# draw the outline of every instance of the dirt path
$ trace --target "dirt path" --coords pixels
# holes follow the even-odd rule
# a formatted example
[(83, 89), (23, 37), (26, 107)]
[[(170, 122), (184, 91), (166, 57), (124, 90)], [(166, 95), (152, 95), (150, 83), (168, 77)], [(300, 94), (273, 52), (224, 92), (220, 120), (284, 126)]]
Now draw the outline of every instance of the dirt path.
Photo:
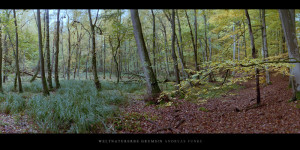
[(288, 102), (292, 95), (291, 91), (288, 87), (288, 77), (282, 77), (282, 75), (272, 76), (271, 79), (272, 84), (261, 88), (261, 106), (254, 108), (250, 107), (256, 103), (256, 94), (254, 89), (255, 85), (254, 80), (243, 84), (246, 88), (235, 91), (233, 91), (234, 95), (222, 96), (223, 97), (208, 100), (207, 103), (199, 105), (182, 100), (176, 100), (172, 106), (168, 107), (158, 108), (152, 105), (145, 106), (145, 102), (139, 100), (133, 100), (130, 105), (124, 108), (124, 114), (132, 114), (136, 113), (141, 114), (140, 117), (130, 118), (123, 118), (122, 122), (131, 121), (135, 126), (141, 128), (138, 130), (129, 130), (128, 127), (118, 131), (121, 133), (202, 133), (300, 133), (300, 109), (296, 108), (297, 102)]

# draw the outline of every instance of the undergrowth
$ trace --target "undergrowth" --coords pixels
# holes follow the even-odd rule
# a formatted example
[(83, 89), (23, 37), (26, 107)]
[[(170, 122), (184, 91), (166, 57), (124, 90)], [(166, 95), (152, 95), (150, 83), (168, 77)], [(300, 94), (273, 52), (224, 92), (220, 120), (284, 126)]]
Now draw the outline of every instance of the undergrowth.
[(101, 81), (102, 89), (100, 92), (97, 91), (92, 81), (82, 80), (81, 81), (75, 80), (60, 80), (61, 87), (50, 94), (50, 96), (43, 96), (42, 91), (42, 86), (39, 80), (31, 83), (23, 83), (24, 93), (18, 93), (12, 92), (13, 88), (13, 85), (8, 85), (4, 90), (4, 94), (0, 94), (0, 110), (2, 113), (13, 114), (17, 113), (26, 114), (36, 123), (41, 133), (90, 133), (99, 132), (110, 133), (114, 131), (113, 127), (107, 124), (107, 120), (115, 116), (119, 113), (119, 108), (118, 106), (127, 104), (127, 98), (125, 93), (132, 93), (142, 89), (139, 83), (128, 84), (122, 83), (117, 84), (110, 82)]

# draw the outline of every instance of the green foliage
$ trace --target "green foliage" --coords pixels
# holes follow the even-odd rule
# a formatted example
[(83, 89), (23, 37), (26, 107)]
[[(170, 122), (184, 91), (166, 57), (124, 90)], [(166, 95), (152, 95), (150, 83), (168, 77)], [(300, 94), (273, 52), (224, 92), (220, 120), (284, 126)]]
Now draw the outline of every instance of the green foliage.
[[(126, 104), (126, 96), (122, 95), (122, 91), (106, 89), (103, 86), (103, 90), (99, 92), (95, 89), (92, 81), (80, 81), (72, 80), (68, 81), (64, 80), (61, 83), (62, 87), (49, 96), (45, 97), (40, 93), (27, 98), (22, 98), (22, 95), (13, 93), (5, 94), (0, 95), (1, 96), (0, 111), (7, 113), (17, 113), (24, 112), (34, 119), (41, 132), (46, 133), (89, 133), (97, 131), (95, 130), (100, 130), (104, 132), (112, 132), (111, 128), (107, 126), (106, 122), (108, 118), (114, 117), (118, 112), (118, 106)], [(30, 86), (37, 87), (36, 83), (32, 83), (26, 86)], [(33, 88), (32, 93), (37, 91)]]
[(14, 93), (10, 93), (6, 95), (5, 94), (1, 94), (0, 97), (1, 101), (0, 102), (0, 111), (7, 114), (12, 113), (20, 113), (24, 111), (26, 107), (26, 100), (22, 98), (23, 97), (19, 94)]
[(204, 112), (208, 112), (210, 110), (208, 110), (204, 107), (199, 107), (199, 110)]

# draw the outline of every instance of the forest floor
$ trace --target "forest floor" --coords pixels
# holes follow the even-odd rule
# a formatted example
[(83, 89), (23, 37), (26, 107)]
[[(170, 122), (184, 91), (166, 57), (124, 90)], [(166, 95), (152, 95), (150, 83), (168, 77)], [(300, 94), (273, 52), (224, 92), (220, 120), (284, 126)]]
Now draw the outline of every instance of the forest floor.
[(300, 101), (288, 102), (292, 95), (291, 89), (288, 86), (289, 79), (287, 76), (283, 77), (282, 75), (272, 75), (271, 80), (272, 84), (267, 86), (261, 86), (261, 105), (256, 108), (256, 98), (255, 81), (253, 80), (243, 83), (241, 83), (244, 88), (230, 91), (230, 92), (218, 98), (209, 99), (206, 103), (198, 104), (180, 99), (173, 100), (173, 104), (170, 106), (161, 107), (153, 105), (148, 105), (142, 100), (132, 100), (129, 105), (123, 108), (123, 116), (117, 125), (118, 133), (300, 133)]
[(30, 117), (23, 115), (24, 116), (18, 115), (14, 115), (2, 113), (0, 113), (0, 133), (6, 133), (10, 134), (15, 133), (37, 133), (39, 132), (35, 129), (33, 124), (34, 124), (31, 119), (27, 119)]
[[(289, 77), (280, 75), (271, 75), (271, 85), (261, 86), (261, 105), (256, 108), (256, 98), (255, 81), (253, 80), (247, 82), (241, 83), (243, 88), (231, 90), (217, 98), (208, 99), (205, 103), (197, 103), (181, 99), (172, 100), (172, 106), (147, 104), (143, 99), (143, 95), (131, 93), (128, 98), (130, 99), (127, 105), (121, 106), (121, 116), (109, 121), (115, 128), (115, 133), (300, 133), (300, 101), (289, 102), (292, 95), (292, 90), (288, 87)], [(34, 122), (28, 116), (20, 114), (12, 114), (0, 113), (0, 133), (39, 133)]]

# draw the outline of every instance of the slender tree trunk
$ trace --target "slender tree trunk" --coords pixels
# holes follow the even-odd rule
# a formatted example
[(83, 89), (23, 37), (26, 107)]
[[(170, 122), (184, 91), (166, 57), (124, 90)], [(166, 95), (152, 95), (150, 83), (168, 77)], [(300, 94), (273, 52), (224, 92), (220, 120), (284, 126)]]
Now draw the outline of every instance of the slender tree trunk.
[(74, 69), (73, 78), (75, 79), (76, 78), (77, 64), (78, 58), (79, 44), (78, 29), (77, 31), (77, 42), (76, 47), (75, 58)]
[(59, 28), (60, 22), (59, 17), (60, 13), (60, 9), (58, 9), (57, 16), (57, 27), (56, 36), (57, 34), (56, 39), (56, 46), (55, 61), (55, 77), (56, 89), (60, 88), (59, 77), (58, 67), (59, 59), (58, 60), (59, 56)]
[(240, 61), (240, 44), (241, 44), (240, 40), (237, 40), (238, 50), (238, 61)]
[(88, 64), (90, 51), (90, 36), (89, 38), (88, 51), (88, 53), (86, 63), (86, 80), (87, 78), (88, 80), (87, 75), (89, 69), (88, 68)]
[(185, 14), (187, 19), (190, 31), (191, 38), (194, 51), (194, 58), (195, 70), (198, 71), (199, 71), (199, 69), (197, 59), (197, 51), (195, 43), (193, 34), (191, 25), (189, 19), (188, 15), (186, 10), (185, 9)]
[(49, 85), (49, 89), (52, 89), (53, 88), (52, 83), (52, 73), (50, 59), (50, 49), (49, 34), (49, 10), (46, 10), (46, 48), (45, 46), (46, 50), (46, 54), (47, 53), (46, 57), (48, 73), (48, 77), (47, 80)]
[(14, 19), (15, 27), (15, 29), (16, 33), (15, 31), (16, 43), (16, 51), (15, 55), (16, 53), (15, 59), (16, 57), (16, 73), (18, 81), (19, 93), (22, 93), (23, 92), (21, 79), (20, 75), (19, 62), (19, 55), (18, 44), (19, 46), (18, 41), (18, 29), (16, 15), (15, 9), (13, 9), (14, 17), (15, 21)]
[[(236, 57), (236, 36), (237, 35), (233, 34), (233, 61), (235, 61)], [(233, 23), (233, 32), (235, 32), (235, 23)], [(233, 70), (232, 73), (233, 77), (235, 74), (235, 73)]]
[(207, 52), (208, 49), (208, 45), (207, 40), (208, 42), (207, 37), (207, 30), (206, 32), (207, 28), (206, 17), (205, 11), (203, 14), (204, 22), (204, 36), (205, 48), (205, 52), (206, 56), (205, 54), (206, 61), (208, 61), (208, 55), (207, 57), (208, 51)]
[(115, 64), (116, 70), (117, 83), (119, 83), (120, 75), (119, 77), (120, 73), (118, 72), (120, 72), (119, 68), (119, 64), (117, 59), (118, 53), (118, 48), (114, 48), (113, 45), (111, 37), (109, 35), (109, 41), (112, 52), (112, 58)]
[(90, 27), (91, 27), (92, 35), (92, 65), (94, 78), (94, 82), (97, 90), (99, 91), (101, 90), (101, 86), (100, 82), (98, 78), (97, 72), (96, 61), (97, 63), (96, 58), (96, 52), (95, 45), (96, 47), (95, 36), (95, 32), (94, 28), (95, 24), (92, 23), (91, 12), (90, 8), (88, 11), (89, 15)]
[[(248, 21), (248, 27), (250, 36), (252, 51), (252, 56), (254, 59), (257, 58), (257, 53), (255, 49), (254, 37), (253, 35), (251, 23), (250, 17), (248, 13), (248, 11), (249, 10), (245, 9), (245, 13)], [(254, 69), (256, 70), (256, 77), (255, 75), (256, 80), (256, 84), (257, 100), (257, 105), (259, 105), (261, 100), (260, 94), (259, 79), (259, 70), (258, 68)]]
[(80, 47), (80, 42), (79, 44), (79, 48), (78, 61), (78, 69), (77, 74), (79, 81), (80, 79), (80, 64), (81, 60), (80, 62), (81, 58), (81, 53), (82, 51)]
[(60, 29), (61, 33), (61, 37), (62, 35), (61, 42), (62, 56), (62, 60), (63, 58), (62, 62), (63, 76), (64, 80), (65, 78), (65, 62), (64, 55), (63, 46), (64, 48), (63, 41), (63, 21), (62, 19), (61, 31)]
[(168, 76), (171, 77), (171, 75), (169, 67), (168, 53), (168, 49), (167, 36), (166, 28), (162, 20), (161, 19), (160, 17), (159, 20), (163, 28), (162, 29), (164, 37), (165, 45), (165, 55), (166, 61), (165, 65), (166, 71)]
[(195, 44), (194, 49), (194, 53), (195, 57), (194, 55), (195, 63), (196, 66), (197, 64), (196, 68), (198, 68), (198, 70), (200, 70), (197, 61), (198, 63), (197, 58), (198, 60), (197, 47), (197, 41), (198, 37), (196, 36), (198, 36), (197, 29), (198, 28), (197, 25), (198, 27), (197, 22), (197, 11), (198, 10), (194, 9), (194, 22), (195, 36), (195, 40), (194, 38), (195, 42), (194, 41)]
[(119, 70), (118, 75), (120, 80), (122, 80), (122, 75), (121, 77), (122, 71), (122, 56), (123, 58), (122, 52), (120, 49), (119, 51), (118, 59), (119, 63)]
[(113, 59), (111, 59), (110, 64), (110, 70), (109, 79), (111, 79), (112, 73), (113, 68), (112, 70), (113, 67)]
[(30, 81), (31, 82), (33, 82), (36, 78), (40, 71), (40, 58), (39, 58), (36, 68), (36, 72), (35, 73), (32, 77)]
[(105, 61), (106, 59), (106, 45), (105, 36), (103, 36), (103, 79), (105, 79), (106, 75)]
[(45, 95), (49, 95), (49, 91), (48, 90), (46, 78), (45, 76), (44, 61), (42, 46), (42, 41), (41, 26), (40, 15), (40, 11), (38, 8), (37, 13), (37, 17), (38, 27), (38, 31), (39, 47), (39, 52), (40, 60), (41, 72), (41, 76), (43, 88), (43, 94)]
[(247, 58), (247, 54), (246, 43), (246, 36), (245, 38), (246, 34), (246, 27), (243, 19), (242, 21), (244, 29), (243, 37), (244, 49), (244, 54), (245, 52), (244, 58)]
[[(0, 25), (0, 92), (3, 93), (2, 78), (2, 58), (3, 60), (2, 55), (3, 50), (2, 47), (2, 29)], [(1, 21), (3, 20), (0, 20), (0, 23), (3, 23)]]
[(7, 40), (7, 34), (5, 34), (3, 44), (5, 54), (4, 55), (4, 66), (3, 71), (4, 75), (3, 78), (3, 82), (4, 84), (7, 78), (7, 74), (8, 68), (7, 70), (8, 60), (8, 55)]
[(155, 46), (156, 40), (156, 32), (155, 28), (156, 30), (155, 25), (155, 15), (152, 9), (151, 10), (152, 15), (153, 23), (152, 21), (153, 25), (152, 23), (153, 28), (153, 32), (151, 33), (153, 33), (153, 37), (152, 41), (153, 45), (152, 47), (153, 53), (153, 68), (152, 66), (155, 75), (157, 78), (156, 69), (156, 60), (155, 55), (156, 51), (155, 53), (156, 49), (156, 44)]
[(69, 17), (67, 14), (68, 18), (68, 25), (67, 23), (68, 31), (68, 56), (67, 71), (67, 78), (69, 81), (70, 77), (70, 67), (71, 63), (70, 65), (71, 59), (71, 39), (70, 26), (69, 21)]
[[(262, 9), (261, 11), (261, 15), (262, 31), (262, 35), (263, 49), (263, 53), (264, 61), (268, 61), (267, 57), (269, 57), (268, 54), (267, 39), (266, 27), (265, 18), (265, 9)], [(269, 84), (270, 84), (270, 77), (268, 69), (268, 67), (266, 67), (266, 83)]]
[(142, 32), (142, 29), (139, 17), (138, 10), (130, 10), (132, 23), (133, 25), (134, 34), (138, 50), (138, 51), (143, 68), (146, 82), (147, 82), (147, 88), (148, 94), (152, 97), (157, 97), (158, 95), (161, 91), (158, 85), (158, 83), (153, 71), (151, 67), (151, 63), (148, 54), (145, 44), (144, 39)]

